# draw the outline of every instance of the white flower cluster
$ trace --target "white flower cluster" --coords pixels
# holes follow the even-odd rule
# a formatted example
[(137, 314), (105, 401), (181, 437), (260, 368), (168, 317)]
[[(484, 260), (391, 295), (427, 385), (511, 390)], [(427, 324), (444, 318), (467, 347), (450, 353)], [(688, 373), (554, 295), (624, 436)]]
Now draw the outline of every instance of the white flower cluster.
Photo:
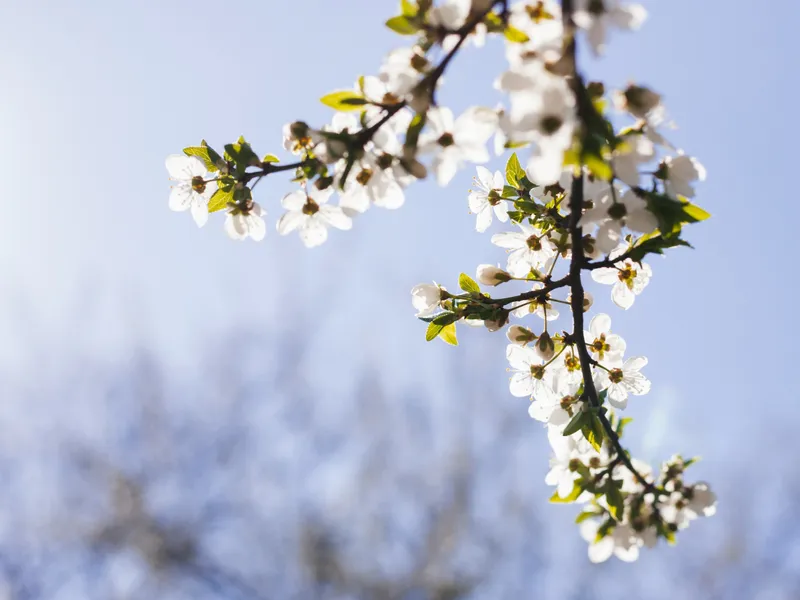
[[(495, 332), (509, 325), (509, 319), (536, 315), (544, 324), (533, 329), (514, 323), (507, 330), (512, 395), (531, 398), (529, 416), (546, 424), (555, 455), (546, 482), (557, 487), (556, 501), (587, 502), (582, 531), (590, 538), (591, 560), (606, 560), (612, 553), (628, 561), (637, 557), (639, 547), (670, 536), (700, 514), (712, 514), (715, 498), (704, 483), (685, 487), (680, 476), (690, 461), (674, 458), (656, 480), (649, 467), (627, 457), (619, 442), (623, 424), (612, 411), (625, 409), (630, 396), (647, 394), (651, 384), (641, 371), (647, 364), (646, 357), (627, 357), (625, 340), (611, 332), (609, 315), (596, 314), (583, 332), (583, 314), (591, 308), (593, 298), (582, 289), (581, 273), (589, 270), (594, 281), (610, 286), (614, 304), (628, 310), (649, 283), (653, 271), (643, 258), (686, 243), (680, 236), (682, 225), (705, 219), (709, 215), (691, 203), (695, 183), (706, 179), (703, 165), (669, 143), (661, 131), (670, 124), (659, 94), (638, 84), (611, 93), (607, 104), (604, 84), (584, 81), (577, 64), (577, 44), (586, 40), (596, 56), (604, 52), (611, 29), (637, 30), (647, 17), (642, 6), (611, 0), (574, 0), (568, 15), (555, 0), (452, 0), (401, 2), (402, 14), (386, 22), (397, 33), (419, 36), (415, 44), (389, 51), (375, 76), (361, 76), (353, 88), (329, 94), (321, 100), (338, 111), (329, 124), (316, 129), (299, 120), (283, 127), (283, 147), (299, 161), (284, 165), (272, 154), (260, 160), (244, 139), (225, 146), (224, 158), (204, 144), (167, 158), (168, 173), (177, 182), (170, 197), (170, 209), (190, 211), (199, 227), (207, 223), (209, 212), (228, 208), (225, 229), (231, 238), (261, 240), (265, 237), (264, 210), (252, 198), (252, 188), (264, 175), (292, 170), (300, 187), (284, 196), (276, 230), (282, 235), (297, 231), (305, 247), (319, 246), (327, 240), (329, 228), (347, 230), (371, 205), (394, 210), (404, 205), (406, 187), (431, 172), (440, 186), (448, 185), (464, 166), (477, 165), (477, 175), (467, 201), (479, 232), (486, 232), (495, 220), (513, 224), (514, 230), (494, 234), (490, 242), (508, 252), (506, 266), (480, 264), (475, 280), (463, 274), (458, 282), (464, 294), (452, 294), (439, 285), (421, 284), (411, 291), (417, 316), (429, 323), (426, 337), (456, 344), (456, 323), (474, 324)], [(506, 65), (495, 80), (495, 88), (508, 96), (505, 107), (472, 106), (458, 116), (438, 102), (437, 90), (456, 53), (469, 44), (482, 47), (490, 35), (504, 38)], [(494, 287), (514, 281), (523, 281), (528, 289), (514, 297), (492, 299), (479, 285)], [(493, 138), (495, 154), (519, 147), (507, 162), (505, 175), (482, 166), (492, 160), (486, 144)], [(576, 300), (572, 333), (555, 333), (552, 324)], [(634, 121), (618, 132), (606, 114), (608, 105)], [(552, 294), (564, 287), (564, 299)]]
[[(625, 410), (630, 396), (646, 395), (652, 386), (642, 371), (648, 360), (641, 356), (626, 357), (627, 344), (621, 336), (611, 332), (611, 316), (602, 313), (594, 316), (582, 336), (548, 333), (548, 324), (559, 318), (558, 303), (569, 306), (571, 298), (556, 300), (546, 288), (553, 285), (552, 275), (558, 258), (573, 258), (562, 229), (538, 215), (518, 223), (519, 231), (494, 234), (492, 243), (509, 251), (506, 269), (486, 263), (477, 267), (476, 281), (491, 288), (515, 280), (534, 281), (530, 292), (501, 301), (508, 310), (481, 321), (491, 332), (506, 326), (510, 314), (520, 319), (534, 313), (545, 322), (540, 334), (516, 323), (507, 328), (508, 345), (506, 355), (512, 373), (509, 390), (513, 396), (530, 398), (529, 416), (546, 425), (553, 452), (546, 483), (557, 487), (553, 501), (588, 504), (581, 516), (581, 533), (589, 542), (589, 558), (597, 563), (614, 555), (625, 561), (636, 560), (640, 546), (652, 547), (660, 536), (671, 540), (674, 532), (687, 526), (695, 517), (713, 515), (717, 499), (704, 482), (685, 487), (678, 476), (688, 464), (676, 456), (665, 466), (660, 487), (656, 487), (650, 466), (631, 458), (636, 474), (627, 467), (606, 431), (599, 431), (600, 443), (591, 443), (586, 435), (597, 436), (592, 427), (604, 427), (587, 398), (585, 375), (588, 371), (595, 394), (612, 409)], [(646, 264), (627, 257), (628, 243), (614, 248), (605, 261), (610, 265), (591, 270), (596, 282), (613, 284), (612, 300), (626, 310), (648, 282), (652, 271)], [(506, 223), (514, 201), (503, 197), (505, 185), (503, 175), (478, 166), (475, 189), (469, 195), (470, 209), (478, 215), (478, 231), (484, 231), (490, 226), (493, 214)], [(412, 301), (418, 316), (434, 324), (446, 322), (459, 310), (470, 311), (453, 303), (476, 301), (475, 290), (462, 286), (469, 293), (455, 296), (437, 284), (421, 284), (412, 289)], [(539, 207), (568, 205), (571, 173), (565, 173), (556, 185), (534, 187), (521, 200), (531, 199)], [(594, 199), (601, 185), (584, 177), (584, 199)], [(590, 310), (591, 296), (584, 294), (583, 312)], [(614, 499), (614, 506), (609, 506), (609, 493)], [(599, 252), (584, 253), (597, 258)], [(487, 295), (476, 302), (490, 301)]]
[[(496, 87), (509, 94), (509, 110), (472, 107), (456, 118), (448, 107), (430, 104), (440, 77), (432, 77), (435, 67), (420, 46), (399, 48), (388, 53), (377, 76), (362, 76), (354, 89), (363, 112), (360, 120), (351, 112), (337, 113), (330, 124), (316, 131), (299, 122), (284, 126), (284, 149), (299, 157), (313, 157), (333, 166), (331, 177), (321, 179), (322, 189), (339, 190), (338, 206), (329, 203), (324, 210), (316, 210), (331, 194), (292, 192), (281, 201), (288, 214), (279, 219), (278, 232), (285, 235), (296, 229), (308, 248), (325, 242), (327, 228), (351, 229), (351, 218), (374, 205), (393, 210), (405, 202), (404, 188), (428, 171), (416, 156), (432, 156), (430, 166), (439, 185), (447, 185), (463, 165), (488, 163), (490, 157), (485, 144), (493, 135), (500, 141), (534, 145), (526, 166), (529, 178), (546, 187), (563, 179), (564, 153), (572, 146), (578, 120), (575, 95), (567, 79), (551, 66), (559, 58), (564, 37), (560, 6), (551, 0), (534, 3), (523, 1), (512, 3), (508, 11), (509, 25), (528, 41), (506, 40), (507, 70), (497, 78)], [(664, 121), (658, 95), (648, 98), (644, 87), (640, 93), (619, 94), (618, 106), (644, 118), (611, 160), (617, 177), (632, 188), (617, 193), (610, 184), (597, 191), (596, 207), (584, 214), (583, 226), (598, 225), (597, 248), (606, 254), (620, 243), (623, 226), (642, 233), (652, 232), (658, 225), (634, 190), (638, 182), (638, 167), (656, 158), (654, 139), (667, 144), (653, 126)], [(178, 211), (190, 208), (198, 227), (207, 223), (209, 201), (217, 190), (216, 179), (199, 158), (174, 155), (167, 159), (168, 174), (177, 182), (169, 207)], [(602, 51), (609, 28), (637, 29), (645, 17), (642, 7), (581, 1), (573, 19), (586, 33), (596, 53)], [(485, 0), (446, 0), (428, 11), (425, 25), (448, 33), (439, 41), (445, 51), (454, 52), (468, 19), (477, 13), (488, 14), (493, 4)], [(663, 159), (666, 193), (692, 197), (691, 182), (705, 177), (700, 163), (680, 153)], [(233, 239), (264, 239), (263, 208), (250, 201), (229, 207), (225, 229)], [(478, 215), (478, 230), (484, 230), (491, 221), (490, 205), (499, 219), (504, 220), (503, 204), (480, 193), (497, 191), (497, 182), (484, 170), (477, 179), (481, 187), (469, 204)], [(400, 141), (408, 129), (414, 112), (425, 116), (425, 127), (413, 148)], [(330, 134), (358, 135), (367, 129), (370, 133), (354, 161), (344, 139)], [(488, 29), (480, 20), (463, 40), (482, 47)]]

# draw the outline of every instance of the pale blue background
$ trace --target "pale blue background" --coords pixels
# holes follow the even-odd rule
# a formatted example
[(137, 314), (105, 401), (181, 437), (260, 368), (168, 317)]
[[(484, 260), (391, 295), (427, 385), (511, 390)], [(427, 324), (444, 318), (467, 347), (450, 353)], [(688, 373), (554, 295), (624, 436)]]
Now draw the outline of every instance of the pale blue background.
[[(373, 210), (358, 219), (352, 232), (333, 232), (325, 246), (307, 251), (296, 237), (280, 238), (274, 230), (281, 196), (292, 186), (278, 175), (260, 184), (255, 197), (269, 212), (266, 242), (233, 243), (224, 236), (220, 215), (199, 231), (187, 214), (170, 213), (164, 157), (204, 138), (218, 147), (244, 133), (259, 153), (282, 152), (280, 126), (297, 118), (322, 125), (331, 113), (316, 100), (326, 92), (350, 86), (359, 74), (375, 73), (384, 52), (403, 42), (379, 25), (396, 10), (394, 1), (129, 2), (5, 1), (0, 35), (0, 173), (3, 184), (0, 226), (0, 366), (10, 390), (44, 385), (41, 379), (68, 371), (76, 355), (89, 364), (125, 364), (131, 347), (148, 347), (176, 380), (196, 380), (202, 347), (232, 329), (244, 327), (268, 338), (291, 318), (311, 344), (296, 366), (307, 382), (332, 394), (350, 390), (357, 365), (371, 364), (391, 386), (424, 385), (445, 394), (448, 386), (439, 369), (445, 356), (466, 351), (424, 342), (424, 327), (414, 319), (407, 292), (415, 283), (432, 280), (454, 287), (459, 271), (473, 272), (477, 263), (502, 261), (502, 252), (476, 231), (465, 201), (473, 171), (462, 171), (447, 190), (426, 182), (409, 189), (407, 205), (397, 212)], [(800, 48), (795, 30), (800, 12), (794, 2), (645, 1), (651, 15), (641, 33), (613, 35), (606, 57), (590, 73), (617, 87), (632, 79), (660, 90), (679, 128), (669, 138), (705, 164), (709, 174), (696, 199), (714, 218), (686, 231), (696, 250), (677, 249), (666, 260), (651, 258), (654, 280), (628, 313), (610, 306), (607, 288), (592, 289), (633, 353), (648, 355), (652, 394), (632, 400), (634, 450), (649, 459), (663, 459), (674, 451), (705, 456), (696, 473), (730, 494), (741, 480), (752, 488), (779, 489), (782, 479), (798, 476), (793, 442), (799, 410), (794, 382), (798, 341), (796, 224), (800, 212), (795, 196), (798, 129), (795, 67)], [(447, 78), (442, 98), (455, 108), (500, 100), (490, 86), (502, 57), (495, 43), (485, 52), (466, 51)], [(497, 360), (461, 374), (489, 387), (492, 402), (508, 403), (501, 336), (466, 330), (461, 343), (494, 349)], [(546, 470), (546, 456), (529, 456), (529, 476), (540, 481)], [(699, 540), (719, 528), (698, 522), (686, 538)], [(572, 509), (547, 506), (542, 484), (540, 514), (544, 519)], [(532, 421), (529, 435), (544, 437)]]

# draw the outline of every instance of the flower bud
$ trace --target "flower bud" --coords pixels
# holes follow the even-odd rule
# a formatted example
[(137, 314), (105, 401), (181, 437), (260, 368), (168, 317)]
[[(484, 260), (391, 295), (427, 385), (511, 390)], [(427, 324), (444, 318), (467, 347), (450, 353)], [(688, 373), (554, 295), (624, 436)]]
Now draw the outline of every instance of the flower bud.
[(433, 284), (420, 284), (411, 289), (412, 299), (412, 304), (417, 311), (417, 317), (427, 316), (433, 313), (439, 305), (442, 298), (442, 289), (437, 285)]
[(427, 175), (427, 167), (416, 159), (414, 149), (404, 148), (404, 156), (400, 160), (400, 166), (409, 174), (418, 179), (424, 179)]
[(546, 361), (552, 359), (555, 353), (555, 346), (553, 341), (549, 334), (545, 330), (539, 337), (535, 345), (535, 348), (537, 355)]
[(432, 100), (431, 85), (427, 80), (424, 80), (412, 89), (411, 96), (408, 106), (417, 114), (424, 114), (430, 109)]
[(476, 276), (479, 282), (484, 285), (495, 286), (501, 283), (511, 281), (511, 275), (504, 270), (489, 264), (483, 264), (478, 266)]
[(333, 177), (327, 176), (320, 176), (314, 183), (314, 187), (319, 190), (324, 190), (328, 188), (333, 185), (334, 181)]
[(488, 319), (484, 321), (485, 327), (491, 332), (497, 331), (503, 327), (507, 324), (509, 315), (509, 311), (505, 310), (501, 310), (496, 313), (494, 319)]
[(531, 342), (536, 340), (537, 336), (533, 332), (526, 328), (518, 325), (512, 325), (507, 332), (507, 337), (511, 343), (524, 346)]
[(631, 84), (624, 91), (616, 93), (614, 97), (614, 103), (618, 110), (626, 110), (634, 116), (643, 119), (661, 103), (661, 96), (655, 92), (646, 87)]
[(304, 122), (300, 121), (296, 121), (289, 125), (289, 132), (291, 136), (295, 139), (299, 139), (309, 137), (309, 126)]

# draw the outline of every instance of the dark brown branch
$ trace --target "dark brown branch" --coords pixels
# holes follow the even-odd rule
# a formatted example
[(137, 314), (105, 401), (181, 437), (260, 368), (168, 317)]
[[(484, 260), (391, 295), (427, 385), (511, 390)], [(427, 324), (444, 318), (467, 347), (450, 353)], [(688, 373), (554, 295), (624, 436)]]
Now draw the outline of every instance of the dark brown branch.
[[(593, 380), (591, 368), (592, 360), (589, 354), (584, 334), (584, 289), (582, 283), (582, 271), (586, 268), (586, 260), (583, 247), (583, 232), (580, 223), (583, 206), (583, 170), (578, 174), (573, 176), (570, 198), (570, 223), (569, 228), (572, 245), (572, 252), (569, 275), (571, 294), (571, 307), (573, 315), (573, 330), (572, 337), (577, 347), (584, 384), (584, 394), (593, 408), (601, 408), (601, 402)], [(590, 122), (591, 116), (586, 114), (587, 103), (580, 100), (586, 95), (585, 87), (576, 65), (576, 50), (575, 27), (572, 19), (573, 5), (571, 0), (563, 0), (562, 6), (566, 41), (565, 52), (569, 54), (570, 62), (574, 68), (572, 75), (572, 86), (577, 99), (578, 113), (579, 120), (584, 124)], [(605, 414), (598, 412), (597, 414), (619, 459), (645, 489), (658, 497), (662, 492), (646, 479), (633, 465), (617, 434)], [(589, 101), (587, 110), (595, 110)]]

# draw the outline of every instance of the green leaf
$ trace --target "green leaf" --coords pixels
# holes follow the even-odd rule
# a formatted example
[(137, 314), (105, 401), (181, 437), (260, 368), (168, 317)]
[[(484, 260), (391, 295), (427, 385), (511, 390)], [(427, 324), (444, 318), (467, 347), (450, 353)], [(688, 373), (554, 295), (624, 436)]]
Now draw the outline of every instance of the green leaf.
[(605, 434), (602, 423), (596, 414), (592, 413), (586, 423), (582, 426), (581, 430), (585, 438), (592, 446), (595, 450), (600, 451), (601, 449)]
[(568, 423), (563, 431), (562, 435), (569, 436), (582, 429), (583, 426), (587, 424), (590, 413), (583, 410), (579, 410)]
[[(188, 156), (195, 156), (203, 161), (207, 169), (212, 172), (215, 172), (219, 170), (209, 151), (214, 152), (205, 145), (202, 145), (197, 147), (188, 147), (183, 149), (183, 152)], [(215, 158), (219, 158), (218, 154), (214, 151)]]
[(512, 222), (516, 223), (520, 223), (526, 218), (526, 214), (520, 211), (508, 211), (508, 215)]
[(507, 185), (503, 186), (503, 191), (500, 198), (507, 199), (511, 199), (519, 197), (519, 193), (517, 188)]
[(575, 520), (575, 524), (579, 524), (586, 520), (600, 516), (603, 513), (599, 513), (591, 511), (584, 511), (579, 513)]
[(607, 519), (598, 529), (597, 534), (593, 543), (597, 543), (607, 536), (615, 527), (615, 523), (613, 519)]
[(281, 162), (279, 158), (273, 154), (268, 154), (263, 157), (262, 162), (267, 163), (274, 163)]
[(592, 154), (586, 154), (583, 158), (587, 167), (594, 176), (605, 181), (610, 181), (614, 175), (609, 164), (599, 156)]
[(416, 3), (412, 2), (409, 0), (401, 0), (401, 11), (403, 16), (409, 17), (413, 17), (418, 14), (419, 8)]
[(431, 322), (435, 324), (443, 327), (450, 324), (455, 323), (459, 318), (457, 314), (453, 312), (444, 312), (434, 317)]
[(616, 432), (619, 438), (623, 435), (624, 429), (629, 423), (633, 421), (633, 417), (625, 417), (620, 420), (616, 427)]
[(700, 460), (700, 457), (693, 457), (684, 461), (684, 468), (687, 468), (693, 464), (694, 464)]
[(660, 518), (656, 524), (657, 533), (661, 536), (665, 538), (670, 545), (674, 545), (676, 542), (676, 537), (674, 532), (670, 530), (666, 523), (662, 520)]
[(216, 212), (227, 208), (229, 202), (234, 202), (234, 197), (233, 188), (228, 189), (227, 191), (220, 188), (218, 188), (209, 200), (208, 207), (209, 214), (210, 213)]
[(507, 26), (504, 31), (504, 35), (507, 40), (514, 43), (524, 43), (529, 41), (531, 39), (524, 32), (511, 26)]
[(361, 109), (368, 102), (365, 98), (357, 92), (353, 90), (343, 90), (330, 93), (322, 97), (320, 101), (327, 106), (339, 111), (349, 111)]
[(387, 20), (385, 24), (389, 29), (401, 35), (415, 35), (419, 29), (417, 25), (412, 22), (407, 16), (396, 16)]
[(606, 485), (605, 490), (606, 499), (611, 513), (615, 520), (620, 521), (622, 520), (624, 511), (624, 499), (619, 488), (617, 487), (616, 480), (609, 479)]
[(698, 206), (688, 202), (683, 205), (683, 210), (685, 215), (689, 218), (694, 220), (688, 222), (698, 222), (703, 221), (711, 217), (710, 213), (706, 211)]
[(627, 251), (627, 255), (634, 261), (641, 262), (647, 254), (659, 254), (663, 255), (665, 249), (681, 246), (692, 247), (689, 243), (675, 235), (666, 238), (658, 234), (647, 239), (643, 242), (637, 243), (637, 245)]
[(258, 157), (252, 149), (249, 143), (246, 142), (243, 137), (240, 137), (236, 144), (225, 144), (225, 151), (232, 161), (236, 163), (237, 170), (242, 174), (250, 166), (257, 166), (261, 164)]
[(536, 203), (532, 201), (526, 200), (516, 200), (514, 203), (514, 207), (527, 214), (537, 214), (541, 212), (541, 207)]
[(502, 19), (498, 14), (493, 12), (489, 12), (484, 19), (484, 23), (487, 27), (489, 33), (495, 33), (499, 32), (503, 30), (505, 26)]
[(419, 136), (426, 123), (427, 115), (426, 113), (417, 113), (413, 118), (408, 127), (406, 134), (404, 145), (405, 148), (416, 149)]
[(710, 214), (701, 208), (686, 201), (676, 200), (663, 194), (637, 189), (637, 194), (646, 199), (648, 209), (657, 218), (659, 225), (659, 230), (668, 237), (679, 232), (683, 223), (692, 223), (702, 221), (710, 217)]
[(569, 495), (565, 498), (560, 497), (557, 491), (553, 493), (553, 494), (549, 500), (552, 503), (572, 503), (580, 496), (583, 491), (582, 480), (578, 479), (575, 483), (573, 488)]
[(520, 188), (520, 179), (525, 176), (525, 171), (522, 167), (516, 154), (517, 153), (512, 153), (507, 162), (506, 167), (506, 180), (508, 185), (516, 189)]
[(425, 337), (427, 341), (431, 341), (437, 337), (438, 337), (445, 325), (441, 325), (431, 322), (428, 326)]
[(466, 292), (470, 292), (481, 293), (481, 290), (479, 286), (474, 280), (464, 273), (461, 273), (459, 277), (459, 285), (462, 290)]
[(456, 332), (456, 328), (455, 324), (451, 324), (444, 326), (439, 335), (440, 338), (447, 343), (456, 347), (458, 344)]

